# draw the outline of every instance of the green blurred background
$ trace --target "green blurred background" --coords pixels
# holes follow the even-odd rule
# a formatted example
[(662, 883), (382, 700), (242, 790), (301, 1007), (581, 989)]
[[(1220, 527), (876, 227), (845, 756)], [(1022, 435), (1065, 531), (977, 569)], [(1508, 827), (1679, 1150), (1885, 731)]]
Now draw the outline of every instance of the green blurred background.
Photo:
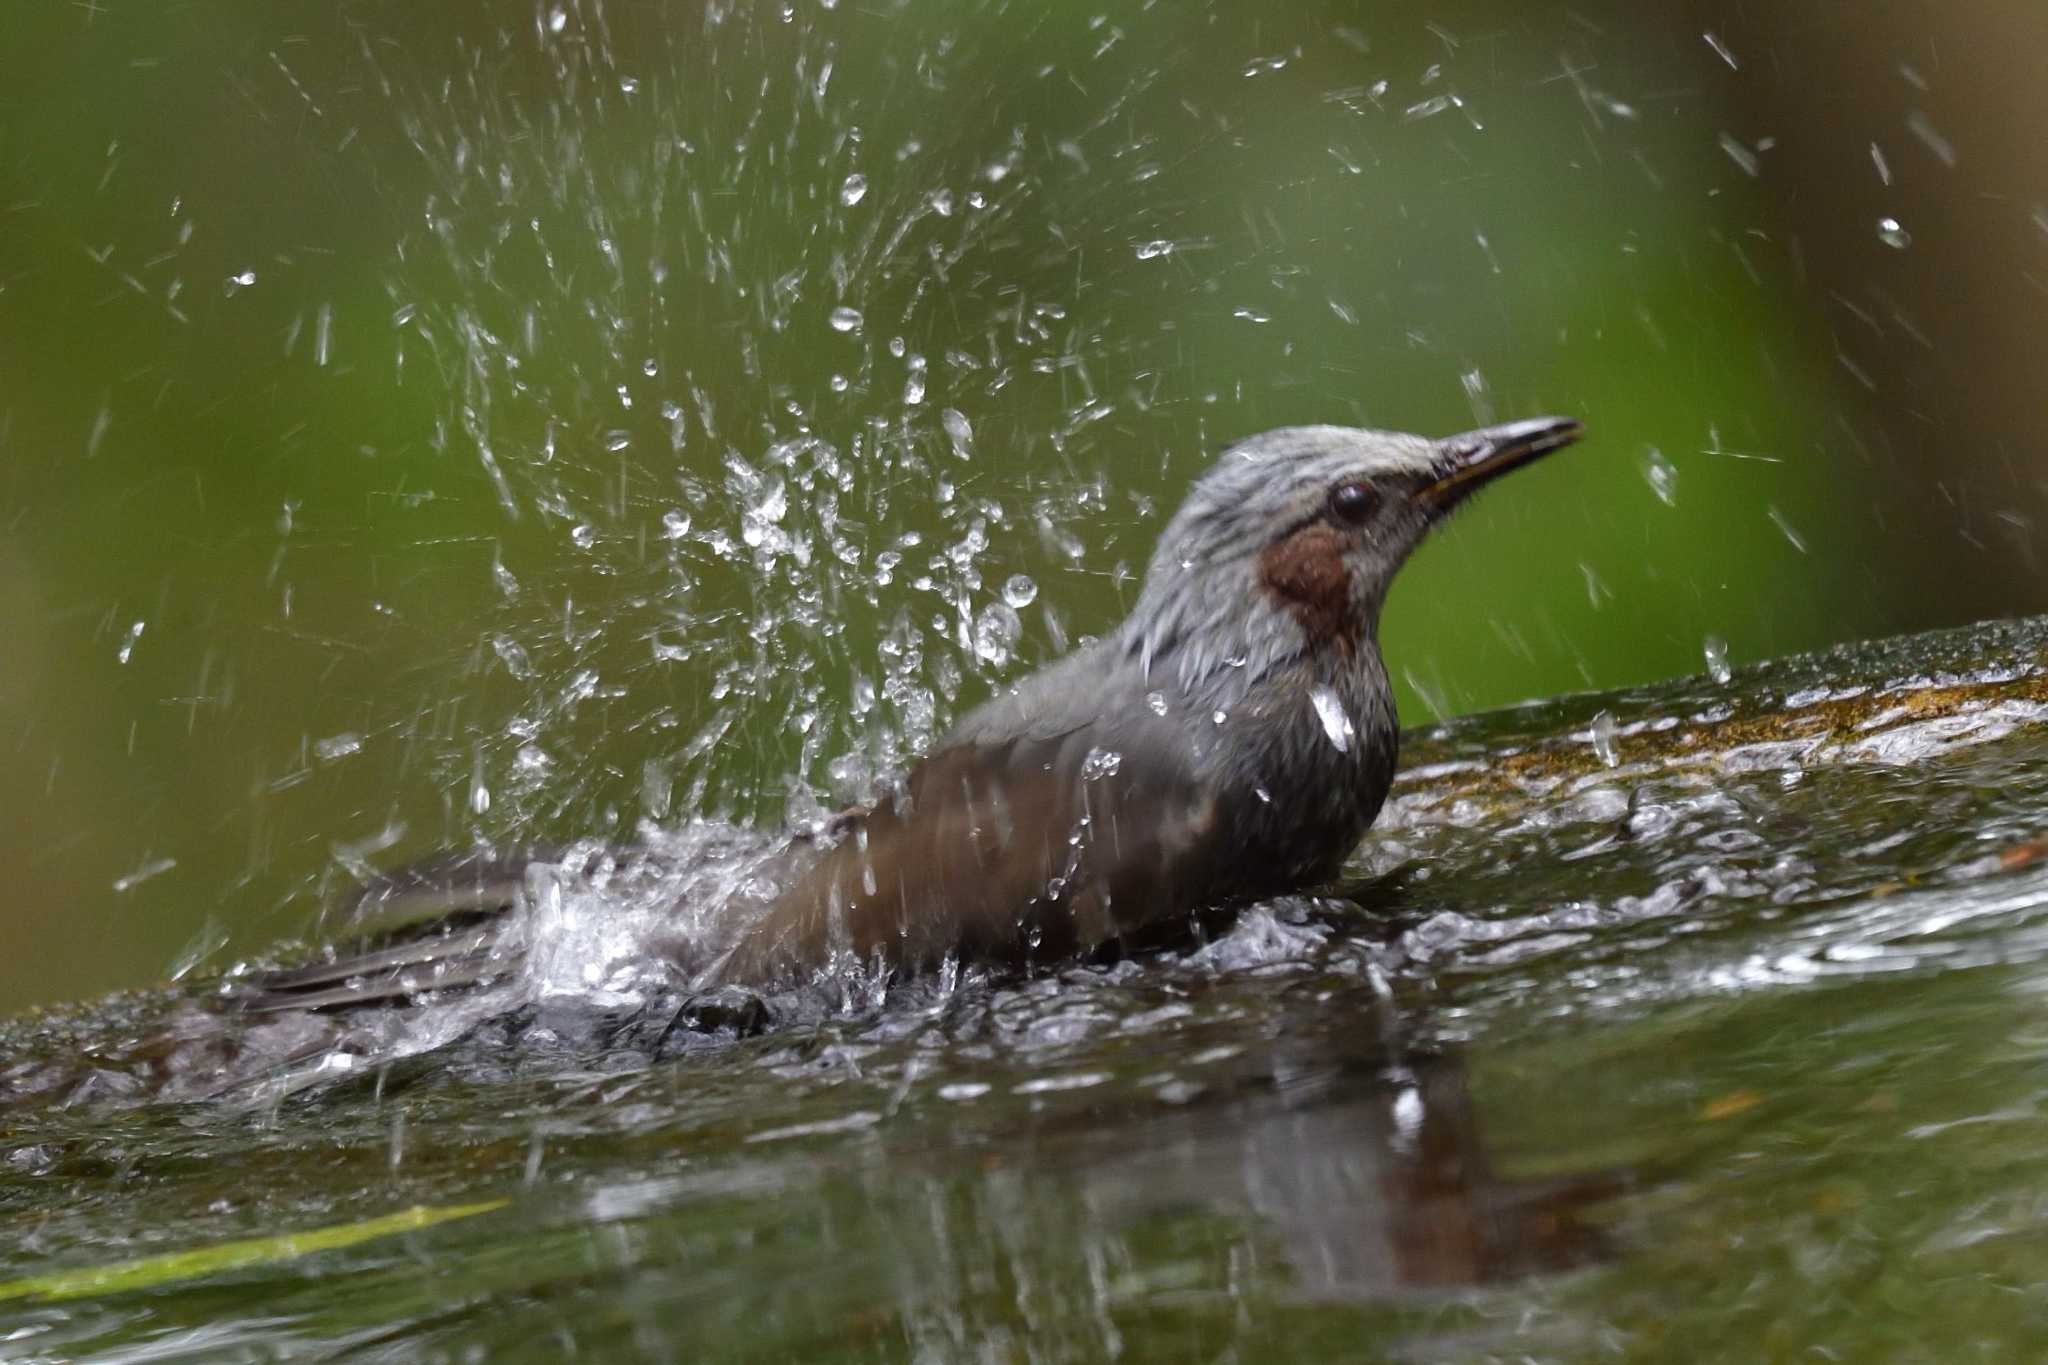
[(2048, 605), (2036, 560), (2045, 483), (2033, 362), (2048, 337), (2048, 15), (2037, 5), (1069, 3), (179, 4), (36, 0), (0, 16), (0, 860), (6, 879), (0, 1010), (154, 980), (298, 933), (351, 876), (450, 844), (613, 834), (702, 812), (771, 820), (900, 757), (999, 680), (1114, 622), (1163, 519), (1219, 443), (1276, 424), (1338, 420), (1440, 433), (1546, 411), (1585, 419), (1586, 444), (1495, 491), (1419, 557), (1395, 591), (1385, 636), (1407, 721), (1698, 670), (1711, 638), (1740, 660)]

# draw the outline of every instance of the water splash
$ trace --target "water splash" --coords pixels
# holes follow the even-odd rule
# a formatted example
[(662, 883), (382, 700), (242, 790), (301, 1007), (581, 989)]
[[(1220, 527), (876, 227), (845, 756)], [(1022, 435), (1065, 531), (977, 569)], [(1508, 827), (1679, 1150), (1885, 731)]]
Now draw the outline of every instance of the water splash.
[(1708, 675), (1715, 683), (1725, 685), (1731, 681), (1733, 675), (1728, 660), (1728, 645), (1720, 636), (1709, 635), (1703, 643), (1703, 656)]
[(1675, 506), (1679, 472), (1673, 462), (1654, 445), (1646, 449), (1642, 467), (1645, 481), (1658, 499), (1667, 506)]

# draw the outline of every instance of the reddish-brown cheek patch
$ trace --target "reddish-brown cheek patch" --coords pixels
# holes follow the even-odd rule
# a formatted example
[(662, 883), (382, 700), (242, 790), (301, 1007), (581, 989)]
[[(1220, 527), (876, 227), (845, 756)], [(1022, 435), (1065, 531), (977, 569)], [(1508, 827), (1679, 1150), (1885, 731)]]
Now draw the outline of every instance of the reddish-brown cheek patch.
[(1357, 644), (1357, 625), (1352, 613), (1349, 575), (1342, 558), (1346, 537), (1332, 526), (1315, 522), (1268, 546), (1260, 556), (1260, 581), (1301, 624), (1312, 645), (1336, 643), (1349, 650)]

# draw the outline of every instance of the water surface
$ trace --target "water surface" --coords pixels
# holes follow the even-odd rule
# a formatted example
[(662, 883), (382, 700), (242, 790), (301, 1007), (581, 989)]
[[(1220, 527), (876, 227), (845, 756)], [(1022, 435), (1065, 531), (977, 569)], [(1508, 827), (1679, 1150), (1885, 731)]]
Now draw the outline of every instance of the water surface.
[[(125, 997), (7, 1025), (0, 1144), (0, 1359), (262, 1359), (322, 1350), (359, 1358), (1266, 1359), (1278, 1353), (1364, 1359), (2009, 1358), (2043, 1331), (2043, 950), (2048, 944), (2048, 623), (2026, 622), (1836, 651), (1735, 673), (1494, 713), (1415, 735), (1394, 804), (1357, 859), (1355, 895), (1265, 905), (1207, 943), (1018, 981), (977, 977), (789, 1013), (761, 1033), (673, 1033), (562, 1006), (485, 1024), (452, 1044), (292, 1093), (178, 1102), (150, 1096), (163, 1075), (139, 1042), (209, 987)], [(135, 1260), (284, 1235), (227, 1264), (151, 1261), (110, 1287), (90, 1278)]]

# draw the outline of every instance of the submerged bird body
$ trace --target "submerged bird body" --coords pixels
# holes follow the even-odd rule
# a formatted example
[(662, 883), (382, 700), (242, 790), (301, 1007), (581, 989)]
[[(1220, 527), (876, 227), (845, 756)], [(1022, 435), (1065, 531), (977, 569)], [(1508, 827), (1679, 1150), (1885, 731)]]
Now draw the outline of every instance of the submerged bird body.
[[(1442, 440), (1338, 427), (1281, 428), (1233, 445), (1197, 483), (1160, 538), (1132, 613), (1112, 632), (1021, 680), (967, 715), (875, 803), (837, 816), (820, 835), (790, 838), (760, 869), (773, 891), (729, 932), (675, 945), (674, 957), (693, 984), (787, 985), (841, 961), (898, 973), (931, 969), (947, 957), (1000, 962), (1053, 961), (1205, 907), (1299, 890), (1332, 877), (1377, 814), (1392, 781), (1398, 743), (1394, 701), (1375, 633), (1391, 578), (1431, 527), (1481, 483), (1577, 438), (1576, 422), (1537, 418)], [(364, 957), (258, 981), (264, 1008), (388, 999), (417, 992), (420, 968), (448, 959), (401, 943), (376, 962)], [(483, 909), (512, 900), (510, 880), (474, 876), (443, 908)], [(495, 962), (488, 937), (449, 935), (476, 963)], [(477, 978), (460, 971), (431, 978), (434, 985)]]

